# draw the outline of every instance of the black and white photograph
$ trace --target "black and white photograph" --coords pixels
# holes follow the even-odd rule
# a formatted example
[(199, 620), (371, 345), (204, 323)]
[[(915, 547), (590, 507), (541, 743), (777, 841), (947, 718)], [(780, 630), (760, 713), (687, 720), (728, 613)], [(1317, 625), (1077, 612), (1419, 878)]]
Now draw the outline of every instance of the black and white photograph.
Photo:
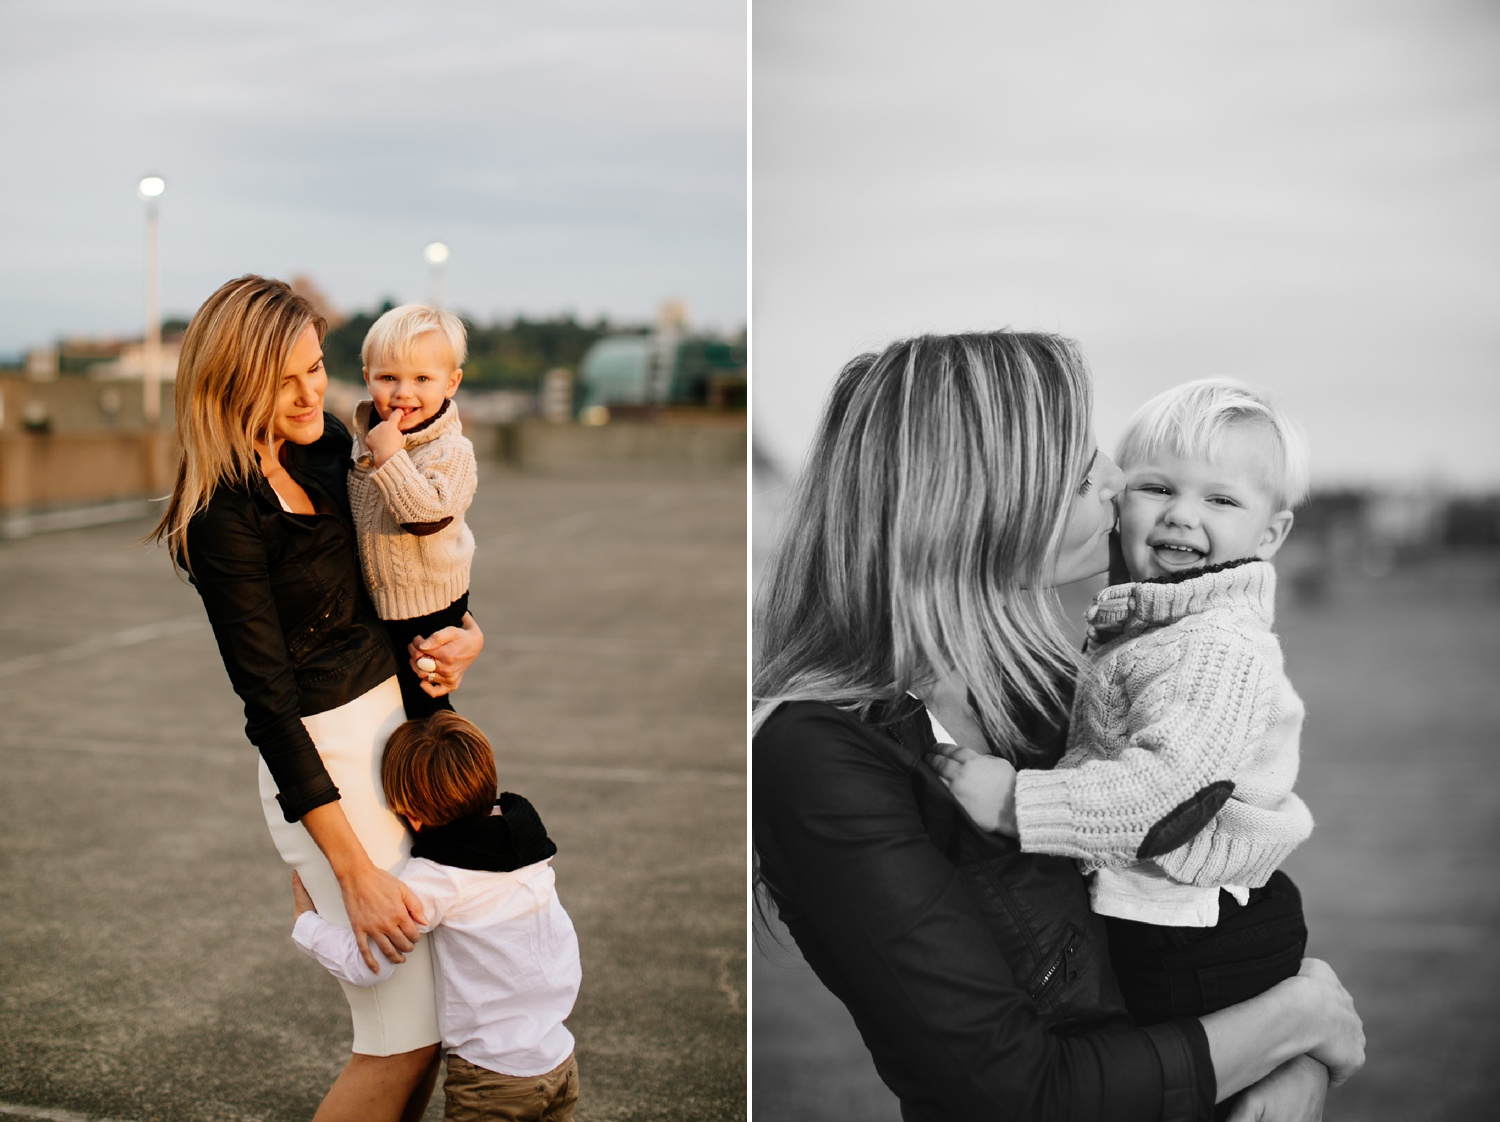
[(1500, 342), (1500, 9), (1483, 4), (760, 3), (753, 16), (752, 520), (754, 569), (752, 1100), (756, 1119), (889, 1122), (899, 1119), (1476, 1119), (1495, 1112), (1500, 894), (1489, 867), (1500, 829), (1500, 790), (1490, 766), (1499, 740), (1500, 588), (1496, 356)]

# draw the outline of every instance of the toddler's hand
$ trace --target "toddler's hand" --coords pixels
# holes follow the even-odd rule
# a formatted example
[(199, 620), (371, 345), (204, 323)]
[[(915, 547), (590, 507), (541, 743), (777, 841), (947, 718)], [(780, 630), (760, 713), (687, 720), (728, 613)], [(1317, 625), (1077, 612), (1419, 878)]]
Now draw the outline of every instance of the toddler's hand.
[(1015, 819), (1014, 796), (1016, 769), (1001, 757), (980, 754), (972, 749), (952, 744), (939, 743), (934, 752), (927, 757), (929, 763), (952, 792), (959, 803), (982, 829), (1014, 837), (1019, 836)]
[(294, 870), (292, 874), (292, 889), (294, 904), (294, 915), (299, 916), (305, 912), (316, 910), (314, 903), (299, 876)]
[(378, 468), (404, 448), (405, 435), (400, 431), (399, 422), (405, 417), (405, 411), (399, 408), (393, 408), (388, 418), (371, 427), (366, 438), (366, 444), (372, 456), (374, 467)]

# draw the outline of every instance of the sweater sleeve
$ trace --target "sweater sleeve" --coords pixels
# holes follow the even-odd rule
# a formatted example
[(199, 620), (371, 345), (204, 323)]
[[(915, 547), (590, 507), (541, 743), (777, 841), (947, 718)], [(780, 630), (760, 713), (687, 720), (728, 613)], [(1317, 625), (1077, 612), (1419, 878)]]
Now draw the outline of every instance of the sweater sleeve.
[(752, 755), (755, 844), (780, 914), (824, 983), (847, 1005), (887, 1082), (916, 1113), (999, 1122), (1108, 1117), (1116, 1122), (1182, 1122), (1209, 1117), (1215, 1087), (1205, 1035), (1196, 1020), (1175, 1021), (1144, 1030), (1118, 1025), (1058, 1034), (1048, 1029), (952, 865), (928, 837), (907, 776), (872, 750), (859, 733), (831, 712), (768, 723), (756, 739)]
[(205, 608), (232, 685), (244, 705), (247, 738), (259, 750), (275, 783), (285, 820), (297, 821), (311, 809), (338, 800), (339, 794), (301, 720), (299, 694), (293, 665), (274, 600), (264, 540), (243, 507), (231, 502), (213, 502), (190, 524), (188, 532), (193, 581)]
[(430, 523), (460, 516), (470, 505), (477, 487), (477, 465), (472, 443), (464, 436), (437, 439), (424, 447), (421, 465), (403, 448), (369, 475), (399, 523)]
[[(1156, 858), (1184, 844), (1211, 822), (1233, 790), (1233, 777), (1254, 739), (1268, 724), (1262, 687), (1269, 669), (1262, 653), (1233, 630), (1212, 625), (1175, 627), (1156, 644), (1144, 644), (1132, 653), (1122, 681), (1126, 708), (1123, 730), (1098, 727), (1109, 714), (1075, 713), (1068, 757), (1053, 771), (1022, 770), (1017, 776), (1014, 804), (1022, 849), (1076, 858), (1098, 865), (1120, 866), (1145, 858)], [(1093, 744), (1107, 740), (1121, 743), (1104, 759)]]
[(1265, 808), (1230, 798), (1208, 826), (1182, 845), (1155, 858), (1157, 864), (1176, 881), (1200, 886), (1239, 885), (1256, 888), (1265, 884), (1296, 847), (1309, 837), (1313, 827), (1313, 818), (1302, 798), (1290, 791), (1276, 808)]

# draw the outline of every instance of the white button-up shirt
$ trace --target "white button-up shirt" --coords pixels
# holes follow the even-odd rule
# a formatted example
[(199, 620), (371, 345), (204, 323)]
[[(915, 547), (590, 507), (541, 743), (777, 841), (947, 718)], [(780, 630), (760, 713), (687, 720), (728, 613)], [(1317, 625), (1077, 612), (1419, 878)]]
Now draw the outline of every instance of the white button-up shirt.
[[(399, 877), (419, 898), (429, 919), (422, 929), (431, 938), (438, 1022), (446, 1048), (476, 1065), (505, 1075), (530, 1076), (550, 1072), (573, 1052), (573, 1037), (563, 1023), (571, 1011), (582, 980), (575, 927), (557, 899), (551, 859), (509, 872), (468, 870), (413, 857)], [(352, 930), (331, 924), (310, 910), (299, 916), (292, 934), (297, 946), (342, 980), (361, 986), (376, 985), (397, 969), (374, 950), (381, 971), (372, 974), (361, 957)]]

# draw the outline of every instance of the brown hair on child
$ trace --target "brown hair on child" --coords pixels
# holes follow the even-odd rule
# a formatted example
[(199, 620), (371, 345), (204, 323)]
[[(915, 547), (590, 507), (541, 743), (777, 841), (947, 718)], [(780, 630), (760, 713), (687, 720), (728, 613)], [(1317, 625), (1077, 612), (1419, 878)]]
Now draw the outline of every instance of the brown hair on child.
[(464, 817), (489, 813), (496, 797), (497, 779), (493, 751), (487, 738), (474, 724), (451, 711), (439, 711), (422, 720), (409, 720), (397, 728), (388, 740), (381, 766), (382, 785), (390, 810), (424, 826), (440, 826)]

